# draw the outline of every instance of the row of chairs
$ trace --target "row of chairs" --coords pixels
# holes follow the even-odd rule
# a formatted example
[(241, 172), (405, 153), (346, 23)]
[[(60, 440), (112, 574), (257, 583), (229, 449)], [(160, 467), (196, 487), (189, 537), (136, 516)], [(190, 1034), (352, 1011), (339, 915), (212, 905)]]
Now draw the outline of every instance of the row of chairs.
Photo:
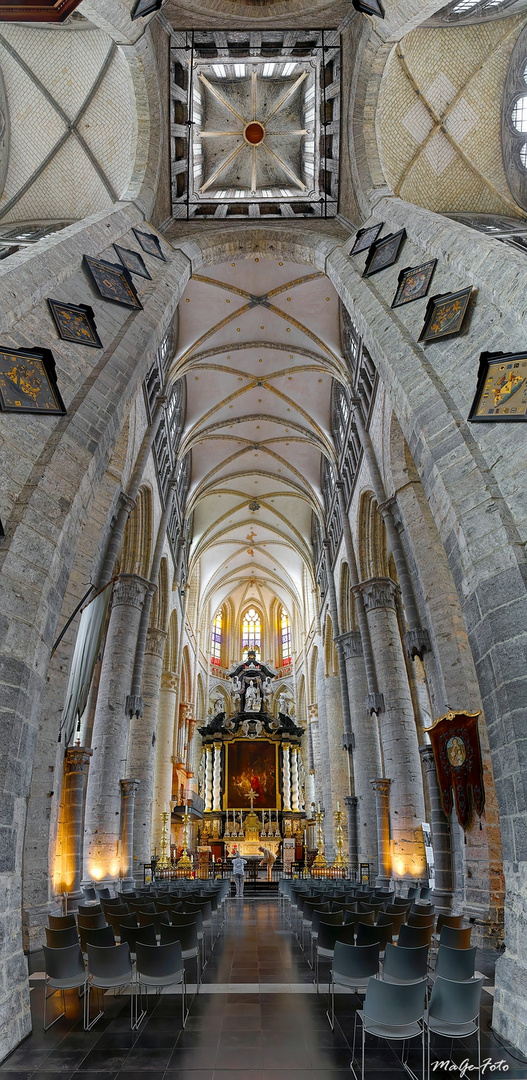
[(49, 916), (44, 950), (46, 977), (44, 1008), (44, 1025), (46, 1029), (46, 1000), (60, 989), (65, 1013), (65, 989), (76, 987), (84, 994), (84, 1026), (90, 1028), (102, 1015), (101, 1007), (94, 1020), (90, 1020), (90, 989), (131, 988), (131, 1027), (137, 1027), (145, 1014), (142, 1005), (142, 990), (159, 976), (158, 986), (182, 983), (182, 1016), (185, 1017), (185, 960), (195, 960), (198, 993), (205, 959), (205, 935), (209, 929), (213, 948), (213, 916), (218, 934), (229, 883), (219, 882), (214, 890), (208, 889), (205, 895), (187, 889), (182, 900), (168, 893), (151, 893), (148, 897), (128, 893), (115, 896), (86, 897), (87, 903), (80, 906), (77, 914)]

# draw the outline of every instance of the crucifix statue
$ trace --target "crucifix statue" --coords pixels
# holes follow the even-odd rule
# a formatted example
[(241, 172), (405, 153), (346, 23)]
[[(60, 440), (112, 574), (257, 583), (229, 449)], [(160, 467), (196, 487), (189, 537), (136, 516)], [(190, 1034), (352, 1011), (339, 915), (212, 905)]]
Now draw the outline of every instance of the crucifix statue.
[(246, 796), (250, 801), (250, 807), (252, 813), (254, 810), (254, 800), (257, 796), (258, 793), (254, 790), (251, 785), (250, 791), (249, 791)]

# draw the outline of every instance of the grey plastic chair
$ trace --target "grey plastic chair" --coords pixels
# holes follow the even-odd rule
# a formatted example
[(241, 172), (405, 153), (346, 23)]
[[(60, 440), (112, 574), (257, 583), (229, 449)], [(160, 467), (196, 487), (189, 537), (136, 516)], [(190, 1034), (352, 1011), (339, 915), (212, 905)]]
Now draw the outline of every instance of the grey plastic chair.
[(444, 924), (441, 929), (439, 941), (441, 945), (445, 945), (451, 948), (466, 949), (470, 948), (471, 944), (471, 938), (472, 926), (458, 928), (454, 928)]
[(408, 888), (407, 899), (413, 900), (419, 896), (420, 891), (419, 887), (412, 886)]
[(324, 920), (320, 921), (318, 928), (318, 936), (316, 944), (315, 963), (315, 977), (317, 992), (319, 994), (319, 961), (321, 958), (327, 960), (333, 960), (335, 944), (339, 940), (348, 944), (353, 945), (355, 941), (355, 932), (353, 924), (348, 925), (329, 923)]
[(74, 925), (63, 929), (51, 929), (48, 927), (45, 928), (47, 946), (55, 949), (59, 949), (78, 944), (79, 940), (77, 929)]
[[(87, 986), (87, 1031), (91, 1029), (104, 1014), (104, 1008), (100, 1008), (100, 990), (130, 988), (130, 1023), (131, 1029), (137, 1029), (145, 1013), (138, 1014), (136, 988), (128, 944), (124, 943), (108, 947), (99, 947), (87, 943), (89, 980)], [(90, 992), (92, 988), (97, 990), (99, 1001), (99, 1010), (94, 1019), (90, 1021)], [(104, 1007), (104, 997), (102, 1001)]]
[(77, 916), (91, 916), (102, 913), (102, 908), (99, 902), (94, 902), (93, 904), (83, 905), (78, 904), (77, 911)]
[(108, 887), (103, 887), (99, 888), (96, 886), (95, 888), (96, 898), (100, 900), (105, 899), (111, 899), (110, 891)]
[(356, 945), (368, 945), (378, 943), (380, 952), (384, 952), (387, 943), (391, 943), (393, 934), (393, 923), (370, 925), (359, 922), (357, 928)]
[(144, 944), (153, 945), (157, 944), (157, 939), (155, 926), (151, 924), (140, 927), (136, 922), (135, 926), (127, 924), (125, 925), (121, 924), (120, 931), (120, 942), (129, 944), (131, 959), (135, 960), (136, 941), (138, 941)]
[(82, 929), (95, 929), (103, 927), (107, 925), (105, 914), (101, 911), (93, 915), (78, 915), (78, 924), (79, 934), (81, 934)]
[(463, 919), (463, 915), (448, 915), (441, 913), (437, 916), (436, 933), (439, 935), (443, 925), (458, 929), (462, 927)]
[(175, 942), (179, 942), (181, 947), (183, 960), (195, 959), (196, 963), (196, 988), (198, 994), (201, 981), (200, 952), (200, 944), (198, 938), (196, 923), (190, 923), (185, 925), (173, 926), (161, 925), (161, 944), (166, 944)]
[(405, 920), (405, 912), (395, 912), (387, 911), (385, 912), (379, 912), (377, 916), (377, 925), (388, 925), (390, 922), (392, 926), (392, 940), (398, 936), (400, 928)]
[(81, 946), (83, 953), (87, 953), (87, 945), (89, 944), (101, 947), (110, 947), (115, 945), (115, 937), (113, 928), (109, 925), (97, 928), (81, 928), (80, 932)]
[(185, 1005), (185, 971), (183, 963), (181, 946), (179, 942), (174, 942), (152, 946), (136, 941), (136, 971), (140, 998), (142, 998), (142, 986), (152, 986), (159, 989), (181, 984), (182, 1016), (182, 1026), (185, 1027), (187, 1016)]
[(417, 948), (407, 948), (389, 943), (386, 946), (383, 967), (383, 979), (387, 982), (405, 984), (419, 982), (427, 976), (428, 946), (424, 945)]
[(408, 912), (407, 921), (408, 926), (432, 926), (433, 929), (435, 925), (435, 918), (434, 914), (423, 914), (412, 911)]
[(55, 930), (60, 930), (72, 927), (76, 927), (76, 920), (74, 914), (60, 915), (50, 915), (48, 917), (49, 928)]
[(335, 985), (344, 986), (358, 993), (360, 989), (366, 989), (370, 977), (377, 974), (379, 970), (379, 948), (377, 944), (361, 946), (357, 946), (337, 940), (334, 947), (333, 963), (330, 974), (331, 992), (331, 1013), (327, 1012), (328, 1019), (332, 1030), (334, 1030), (335, 1018)]
[(352, 1064), (355, 1056), (356, 1028), (359, 1019), (362, 1027), (362, 1057), (361, 1080), (364, 1080), (365, 1058), (365, 1038), (366, 1032), (389, 1041), (402, 1041), (402, 1066), (407, 1069), (407, 1057), (406, 1042), (420, 1036), (422, 1044), (422, 1074), (424, 1079), (425, 1071), (425, 1037), (424, 1018), (426, 979), (406, 985), (388, 983), (374, 977), (369, 980), (363, 1009), (356, 1012), (353, 1037)]
[(456, 982), (464, 982), (486, 977), (480, 972), (475, 970), (475, 962), (477, 947), (473, 946), (467, 949), (458, 949), (449, 947), (442, 944), (438, 949), (435, 968), (435, 975)]
[(88, 903), (93, 902), (97, 902), (97, 895), (95, 889), (92, 887), (83, 887), (82, 891), (83, 891), (85, 901)]
[(428, 1080), (430, 1076), (431, 1055), (430, 1042), (431, 1033), (454, 1039), (465, 1039), (474, 1033), (477, 1037), (477, 1045), (478, 1065), (476, 1075), (481, 1076), (480, 1013), (480, 1001), (484, 977), (464, 982), (455, 982), (438, 976), (433, 985), (428, 1008), (425, 1017), (427, 1036)]
[(403, 923), (400, 928), (398, 938), (398, 945), (403, 947), (412, 948), (417, 948), (424, 945), (430, 946), (433, 929), (433, 925), (427, 926), (410, 926), (406, 923)]
[[(44, 1030), (46, 1031), (62, 1017), (66, 1015), (65, 989), (82, 989), (83, 995), (83, 1021), (85, 1031), (87, 1024), (86, 1003), (87, 999), (86, 990), (88, 978), (80, 946), (78, 942), (65, 948), (51, 948), (43, 945), (45, 969), (44, 1013), (43, 1018)], [(62, 1000), (62, 1011), (50, 1024), (46, 1024), (46, 1014), (47, 1000), (55, 994), (57, 990), (61, 990)], [(48, 988), (52, 988), (51, 993), (48, 993)]]

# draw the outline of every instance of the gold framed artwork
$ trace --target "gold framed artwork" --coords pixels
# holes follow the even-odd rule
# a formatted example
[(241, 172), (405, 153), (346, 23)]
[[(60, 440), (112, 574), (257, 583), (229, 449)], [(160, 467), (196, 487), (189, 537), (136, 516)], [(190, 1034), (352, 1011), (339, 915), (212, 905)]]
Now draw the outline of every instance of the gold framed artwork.
[(142, 249), (148, 254), (163, 261), (166, 261), (165, 257), (162, 251), (160, 242), (158, 238), (155, 234), (145, 233), (134, 227), (132, 230)]
[(363, 251), (368, 250), (374, 241), (376, 241), (383, 226), (383, 222), (360, 229), (356, 234), (352, 247), (349, 253), (350, 257)]
[(55, 361), (50, 350), (40, 349), (15, 349), (0, 347), (0, 411), (7, 412), (32, 413), (50, 415), (64, 415), (66, 410), (57, 386)]
[(457, 335), (461, 330), (473, 290), (470, 286), (455, 293), (439, 295), (430, 298), (425, 315), (423, 327), (417, 340), (426, 343), (434, 342), (448, 336)]
[(47, 298), (48, 305), (60, 338), (69, 342), (99, 348), (103, 347), (96, 330), (93, 309), (86, 305), (75, 305), (59, 301), (51, 298)]
[(397, 289), (392, 304), (392, 308), (404, 305), (426, 296), (438, 259), (433, 259), (414, 267), (407, 267), (400, 272)]
[(514, 422), (527, 420), (527, 352), (512, 354), (492, 353), (481, 353), (476, 393), (468, 418), (472, 422)]
[(113, 246), (121, 262), (127, 270), (131, 273), (142, 277), (151, 280), (151, 276), (148, 271), (144, 261), (141, 255), (131, 249), (127, 249), (115, 244)]
[(260, 739), (250, 740), (244, 738), (225, 743), (225, 772), (226, 778), (224, 802), (224, 809), (246, 810), (250, 808), (250, 789), (255, 793), (254, 801), (254, 811), (276, 809), (278, 805), (278, 788), (279, 778), (278, 755), (278, 743)]
[(394, 264), (397, 260), (401, 247), (405, 240), (407, 231), (403, 228), (398, 232), (377, 240), (371, 246), (368, 253), (363, 273), (363, 277), (368, 277), (383, 270)]
[(102, 298), (136, 310), (142, 310), (142, 305), (137, 294), (128, 270), (122, 265), (113, 264), (101, 259), (97, 259), (84, 255), (83, 260), (84, 266)]

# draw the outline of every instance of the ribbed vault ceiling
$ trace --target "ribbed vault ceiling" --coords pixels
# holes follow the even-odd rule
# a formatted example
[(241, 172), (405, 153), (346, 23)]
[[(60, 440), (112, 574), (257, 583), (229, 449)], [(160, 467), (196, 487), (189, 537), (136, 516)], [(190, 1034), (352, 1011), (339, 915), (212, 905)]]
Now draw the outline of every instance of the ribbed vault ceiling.
[(278, 595), (290, 610), (294, 601), (302, 607), (302, 566), (311, 567), (311, 512), (321, 513), (321, 457), (334, 455), (330, 429), (331, 377), (343, 378), (343, 362), (340, 354), (337, 295), (325, 275), (306, 266), (256, 256), (215, 266), (207, 273), (193, 275), (182, 298), (175, 374), (187, 376), (187, 413), (180, 454), (193, 450), (189, 511), (195, 511), (191, 568), (200, 560), (202, 603), (210, 599), (214, 610), (229, 595)]

